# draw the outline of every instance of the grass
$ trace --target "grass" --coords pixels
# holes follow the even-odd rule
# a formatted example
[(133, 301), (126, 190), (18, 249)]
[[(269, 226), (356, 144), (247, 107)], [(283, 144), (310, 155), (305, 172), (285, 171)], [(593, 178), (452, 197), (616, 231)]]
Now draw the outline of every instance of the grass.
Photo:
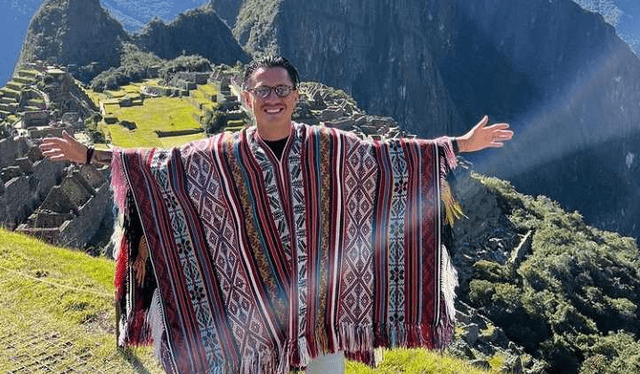
[(202, 92), (202, 93), (210, 96), (214, 96), (218, 93), (215, 87), (211, 85), (207, 84), (205, 85), (199, 85), (198, 87), (198, 91)]
[(24, 76), (35, 77), (40, 73), (38, 70), (34, 69), (20, 69), (18, 72), (18, 76)]
[(16, 99), (20, 97), (20, 92), (5, 86), (4, 88), (0, 89), (2, 92), (4, 96), (11, 97)]
[(202, 139), (205, 137), (204, 133), (198, 133), (198, 134), (179, 136), (175, 136), (162, 138), (158, 138), (161, 144), (160, 147), (163, 148), (168, 148), (177, 147), (182, 145), (193, 141)]
[(6, 117), (5, 121), (12, 124), (16, 122), (21, 118), (14, 114), (11, 114)]
[(504, 365), (505, 361), (505, 357), (499, 354), (497, 354), (488, 359), (488, 361), (491, 367), (495, 369), (499, 369)]
[[(113, 277), (115, 265), (113, 261), (103, 258), (95, 258), (78, 251), (55, 247), (30, 237), (0, 229), (0, 328), (0, 373), (22, 372), (26, 373), (46, 371), (59, 372), (71, 370), (75, 373), (161, 373), (162, 371), (153, 357), (151, 347), (137, 348), (133, 351), (123, 352), (115, 347), (115, 313), (113, 305)], [(475, 368), (462, 361), (434, 352), (418, 349), (398, 349), (385, 352), (385, 358), (379, 367), (373, 368), (354, 362), (347, 362), (346, 374), (427, 374), (431, 373), (448, 374), (462, 373), (469, 374), (486, 374), (487, 371)]]
[[(114, 108), (112, 115), (116, 117), (121, 121), (125, 120), (135, 122), (138, 127), (134, 130), (129, 130), (117, 124), (107, 126), (111, 136), (111, 140), (114, 145), (125, 148), (140, 147), (162, 147), (167, 139), (160, 139), (155, 132), (156, 130), (165, 131), (178, 131), (202, 128), (193, 115), (200, 112), (185, 98), (158, 97), (145, 99), (144, 105), (130, 107)], [(200, 134), (199, 138), (203, 138), (205, 134)]]
[(356, 362), (348, 361), (346, 367), (346, 373), (351, 374), (458, 374), (462, 373), (467, 374), (476, 374), (499, 373), (497, 369), (490, 371), (486, 371), (470, 365), (466, 362), (458, 359), (435, 352), (422, 349), (394, 349), (396, 350), (386, 351), (383, 360), (379, 366), (375, 368)]
[[(109, 136), (113, 145), (124, 148), (145, 148), (156, 147), (167, 148), (181, 145), (187, 142), (204, 138), (205, 132), (193, 135), (159, 138), (155, 131), (165, 131), (170, 132), (197, 129), (202, 129), (195, 117), (202, 113), (196, 106), (199, 102), (209, 109), (213, 109), (215, 104), (206, 99), (206, 95), (214, 95), (216, 92), (214, 87), (207, 85), (200, 85), (197, 90), (192, 91), (194, 97), (166, 97), (146, 98), (142, 106), (122, 107), (114, 103), (105, 105), (106, 115), (121, 120), (136, 122), (137, 129), (129, 130), (117, 124), (110, 124), (102, 123), (101, 127)], [(107, 103), (130, 96), (139, 94), (143, 85), (159, 85), (159, 80), (147, 80), (143, 82), (132, 83), (117, 90), (97, 93), (87, 89), (87, 94), (98, 106), (100, 102)]]
[(206, 97), (210, 97), (211, 93), (206, 93), (205, 90), (201, 90), (199, 89), (197, 90), (192, 91), (191, 96), (193, 102), (197, 105), (201, 105), (203, 109), (212, 110), (216, 107), (218, 106)]
[(133, 82), (121, 87), (117, 90), (108, 90), (103, 94), (99, 95), (108, 98), (121, 98), (129, 94), (137, 94), (141, 92), (142, 86), (147, 85), (159, 85), (161, 80), (155, 79), (145, 80), (141, 82)]
[(27, 236), (0, 230), (0, 333), (0, 372), (64, 372), (70, 369), (80, 373), (162, 373), (153, 356), (151, 347), (138, 348), (132, 353), (117, 349), (115, 339), (115, 311), (113, 305), (114, 288), (113, 284), (114, 262), (103, 258), (94, 258), (80, 252), (52, 246)]

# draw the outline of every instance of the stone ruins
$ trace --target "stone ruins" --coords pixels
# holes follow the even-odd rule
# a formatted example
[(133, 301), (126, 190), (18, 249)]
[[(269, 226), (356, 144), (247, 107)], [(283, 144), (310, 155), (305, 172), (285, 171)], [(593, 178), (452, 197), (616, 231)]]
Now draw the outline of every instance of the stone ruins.
[(44, 159), (37, 145), (26, 138), (16, 138), (11, 137), (0, 140), (0, 176), (2, 180), (0, 184), (0, 225), (13, 230), (31, 214), (45, 198), (50, 190), (56, 185), (61, 183), (64, 176), (64, 163), (54, 163)]
[(343, 91), (315, 82), (302, 82), (299, 89), (300, 97), (294, 115), (294, 120), (314, 125), (322, 125), (353, 132), (364, 138), (368, 138), (377, 140), (413, 136), (399, 129), (397, 122), (391, 118), (365, 114), (351, 97)]
[(62, 136), (63, 130), (72, 135), (85, 129), (83, 118), (87, 118), (97, 110), (89, 98), (68, 73), (58, 67), (35, 63), (19, 71), (5, 87), (0, 90), (0, 123), (11, 130), (4, 132), (0, 144), (0, 226), (37, 236), (52, 243), (73, 247), (84, 248), (98, 232), (99, 225), (106, 213), (111, 211), (111, 194), (108, 181), (108, 169), (100, 170), (90, 165), (76, 166), (61, 162), (53, 162), (43, 157), (38, 145), (45, 136)]
[[(121, 107), (143, 105), (146, 97), (162, 96), (186, 96), (199, 111), (195, 118), (206, 128), (215, 119), (215, 125), (207, 130), (211, 133), (221, 131), (236, 131), (251, 123), (250, 117), (241, 104), (241, 82), (238, 68), (224, 65), (214, 66), (211, 73), (175, 73), (162, 86), (144, 85), (139, 94), (129, 94), (125, 97), (101, 101), (98, 108), (64, 68), (35, 63), (18, 72), (0, 92), (0, 169), (0, 225), (8, 229), (30, 234), (59, 245), (82, 248), (95, 244), (95, 237), (109, 237), (113, 225), (100, 223), (113, 220), (113, 203), (109, 183), (109, 171), (107, 167), (97, 169), (92, 165), (75, 165), (50, 161), (42, 156), (37, 146), (45, 136), (61, 136), (63, 131), (82, 139), (85, 128), (84, 119), (101, 112), (106, 123), (120, 123), (133, 129), (137, 126), (107, 115), (110, 105)], [(379, 139), (406, 136), (392, 118), (366, 115), (345, 92), (318, 83), (306, 82), (300, 85), (300, 99), (294, 113), (294, 120), (314, 125), (323, 125), (355, 132), (364, 138)], [(172, 133), (165, 136), (176, 136)]]
[(16, 231), (23, 232), (61, 246), (83, 248), (95, 237), (107, 211), (112, 209), (113, 205), (109, 181), (109, 171), (107, 166), (97, 170), (93, 165), (74, 166), (69, 169), (61, 184), (52, 187), (50, 191), (42, 203), (28, 218), (23, 224), (19, 225)]

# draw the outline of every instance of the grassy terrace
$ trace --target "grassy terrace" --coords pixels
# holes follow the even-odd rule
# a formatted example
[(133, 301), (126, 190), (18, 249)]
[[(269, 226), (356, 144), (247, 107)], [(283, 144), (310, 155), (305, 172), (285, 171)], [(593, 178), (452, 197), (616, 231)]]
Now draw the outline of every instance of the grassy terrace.
[(211, 96), (215, 95), (215, 92), (212, 86), (200, 86), (199, 89), (191, 92), (191, 100), (194, 105), (203, 109), (212, 110), (217, 105), (210, 100)]
[[(92, 257), (80, 252), (54, 247), (27, 236), (0, 230), (0, 322), (0, 373), (66, 372), (71, 369), (75, 373), (162, 373), (152, 356), (152, 348), (136, 349), (135, 353), (119, 351), (116, 347), (114, 331), (115, 311), (113, 305), (114, 286), (113, 281), (115, 264), (110, 260)], [(143, 365), (147, 371), (136, 370)]]
[(22, 69), (18, 71), (18, 76), (23, 77), (34, 78), (40, 73), (38, 70), (34, 69)]
[(165, 148), (180, 145), (193, 140), (205, 138), (205, 133), (166, 137), (159, 137), (155, 131), (172, 132), (191, 131), (200, 130), (201, 126), (195, 118), (203, 112), (197, 107), (200, 102), (203, 108), (212, 109), (215, 104), (206, 98), (216, 93), (214, 88), (206, 85), (200, 86), (194, 91), (191, 98), (183, 97), (166, 97), (146, 98), (142, 106), (120, 107), (115, 101), (128, 97), (136, 97), (144, 84), (158, 84), (158, 80), (151, 80), (141, 83), (133, 83), (123, 87), (117, 91), (107, 91), (103, 93), (88, 92), (89, 96), (98, 106), (100, 102), (105, 103), (106, 116), (115, 117), (119, 121), (128, 121), (136, 123), (137, 129), (130, 130), (118, 124), (101, 123), (101, 127), (105, 133), (109, 134), (113, 145), (125, 148), (142, 147), (160, 147)]
[[(482, 370), (472, 366), (464, 361), (445, 355), (422, 349), (397, 349), (385, 352), (383, 361), (378, 367), (372, 368), (368, 366), (357, 362), (349, 361), (347, 363), (345, 373), (348, 374), (485, 374), (489, 373), (494, 374), (500, 373), (497, 369), (489, 371)], [(498, 367), (502, 363), (496, 363)]]
[(0, 90), (4, 97), (5, 96), (17, 99), (20, 97), (20, 92), (12, 89), (8, 87), (5, 87), (1, 89)]
[[(128, 148), (133, 147), (163, 147), (163, 142), (154, 131), (176, 131), (200, 129), (201, 127), (194, 117), (199, 111), (185, 98), (177, 98), (159, 97), (145, 99), (143, 106), (124, 107), (115, 109), (110, 115), (117, 117), (120, 121), (124, 120), (135, 122), (138, 128), (134, 130), (129, 130), (117, 124), (107, 125), (108, 130), (111, 135), (112, 143), (117, 146)], [(201, 139), (205, 134), (200, 134)]]

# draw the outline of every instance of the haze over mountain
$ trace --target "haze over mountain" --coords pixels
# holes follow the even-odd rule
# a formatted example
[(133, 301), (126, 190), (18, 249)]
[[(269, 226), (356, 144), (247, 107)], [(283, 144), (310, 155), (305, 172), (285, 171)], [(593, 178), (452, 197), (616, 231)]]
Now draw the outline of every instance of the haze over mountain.
[(117, 19), (120, 21), (125, 29), (131, 32), (135, 32), (144, 28), (147, 23), (155, 17), (168, 22), (172, 21), (177, 15), (183, 12), (197, 7), (207, 2), (206, 0), (136, 0), (132, 1), (122, 0), (101, 0), (101, 4)]
[(301, 70), (302, 76), (345, 89), (370, 113), (393, 116), (409, 131), (425, 137), (447, 134), (462, 134), (484, 114), (489, 114), (493, 120), (510, 122), (517, 131), (516, 139), (502, 152), (488, 152), (472, 157), (478, 170), (511, 180), (520, 191), (532, 194), (544, 193), (559, 201), (570, 210), (579, 210), (590, 224), (638, 237), (640, 233), (640, 187), (639, 163), (640, 139), (640, 61), (599, 14), (588, 12), (570, 0), (490, 1), (463, 0), (389, 3), (381, 0), (366, 0), (346, 3), (336, 0), (300, 3), (290, 0), (280, 0), (264, 4), (257, 0), (236, 0), (240, 9), (233, 33), (249, 53), (276, 51), (290, 57)]
[(158, 18), (154, 18), (139, 32), (133, 35), (134, 42), (141, 47), (152, 52), (161, 58), (170, 59), (183, 54), (187, 55), (197, 54), (208, 59), (213, 62), (233, 64), (237, 59), (246, 63), (248, 59), (239, 44), (233, 40), (229, 28), (218, 16), (209, 3), (195, 9), (189, 10), (180, 14), (172, 21), (168, 23)]

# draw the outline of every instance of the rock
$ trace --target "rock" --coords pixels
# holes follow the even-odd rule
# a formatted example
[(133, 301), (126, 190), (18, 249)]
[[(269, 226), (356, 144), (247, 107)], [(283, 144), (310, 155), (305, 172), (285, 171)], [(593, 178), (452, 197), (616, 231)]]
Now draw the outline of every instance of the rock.
[(472, 323), (466, 326), (466, 332), (463, 338), (468, 344), (473, 345), (477, 342), (479, 335), (479, 328), (477, 324), (473, 323)]
[(505, 347), (509, 344), (509, 340), (504, 332), (501, 328), (496, 326), (493, 330), (491, 336), (487, 338), (490, 342), (496, 345)]
[(128, 129), (129, 130), (135, 130), (137, 127), (136, 123), (132, 121), (123, 120), (119, 122), (120, 125)]
[(43, 157), (42, 152), (38, 146), (34, 146), (29, 148), (29, 150), (27, 154), (28, 159), (33, 163), (37, 161), (42, 160), (44, 156)]
[(508, 345), (508, 349), (514, 352), (518, 352), (522, 353), (523, 351), (521, 347), (520, 347), (515, 343), (511, 341), (509, 341)]
[(514, 268), (518, 267), (522, 261), (524, 261), (525, 257), (529, 255), (531, 251), (531, 246), (533, 235), (532, 236), (533, 231), (529, 230), (522, 239), (519, 245), (515, 249), (512, 253), (509, 261), (510, 265)]
[(524, 374), (524, 368), (520, 356), (516, 356), (510, 359), (509, 359), (507, 363), (501, 368), (500, 372), (506, 374)]
[(456, 309), (456, 319), (457, 323), (470, 323), (471, 320), (469, 315), (461, 311)]
[(110, 124), (114, 124), (118, 122), (118, 121), (117, 117), (111, 116), (105, 116), (104, 119), (105, 123)]
[(22, 172), (19, 166), (8, 166), (10, 167), (3, 168), (0, 172), (0, 178), (3, 182), (7, 182), (14, 178), (18, 177), (22, 175)]
[(24, 174), (31, 174), (33, 171), (33, 164), (29, 159), (28, 157), (19, 157), (21, 158), (16, 158), (14, 165), (19, 167), (20, 171)]
[(471, 348), (462, 340), (456, 339), (447, 349), (450, 354), (455, 357), (466, 359), (475, 359), (476, 356)]
[(476, 360), (470, 361), (470, 365), (487, 370), (490, 370), (491, 368), (491, 367), (488, 361), (483, 359), (478, 359)]

